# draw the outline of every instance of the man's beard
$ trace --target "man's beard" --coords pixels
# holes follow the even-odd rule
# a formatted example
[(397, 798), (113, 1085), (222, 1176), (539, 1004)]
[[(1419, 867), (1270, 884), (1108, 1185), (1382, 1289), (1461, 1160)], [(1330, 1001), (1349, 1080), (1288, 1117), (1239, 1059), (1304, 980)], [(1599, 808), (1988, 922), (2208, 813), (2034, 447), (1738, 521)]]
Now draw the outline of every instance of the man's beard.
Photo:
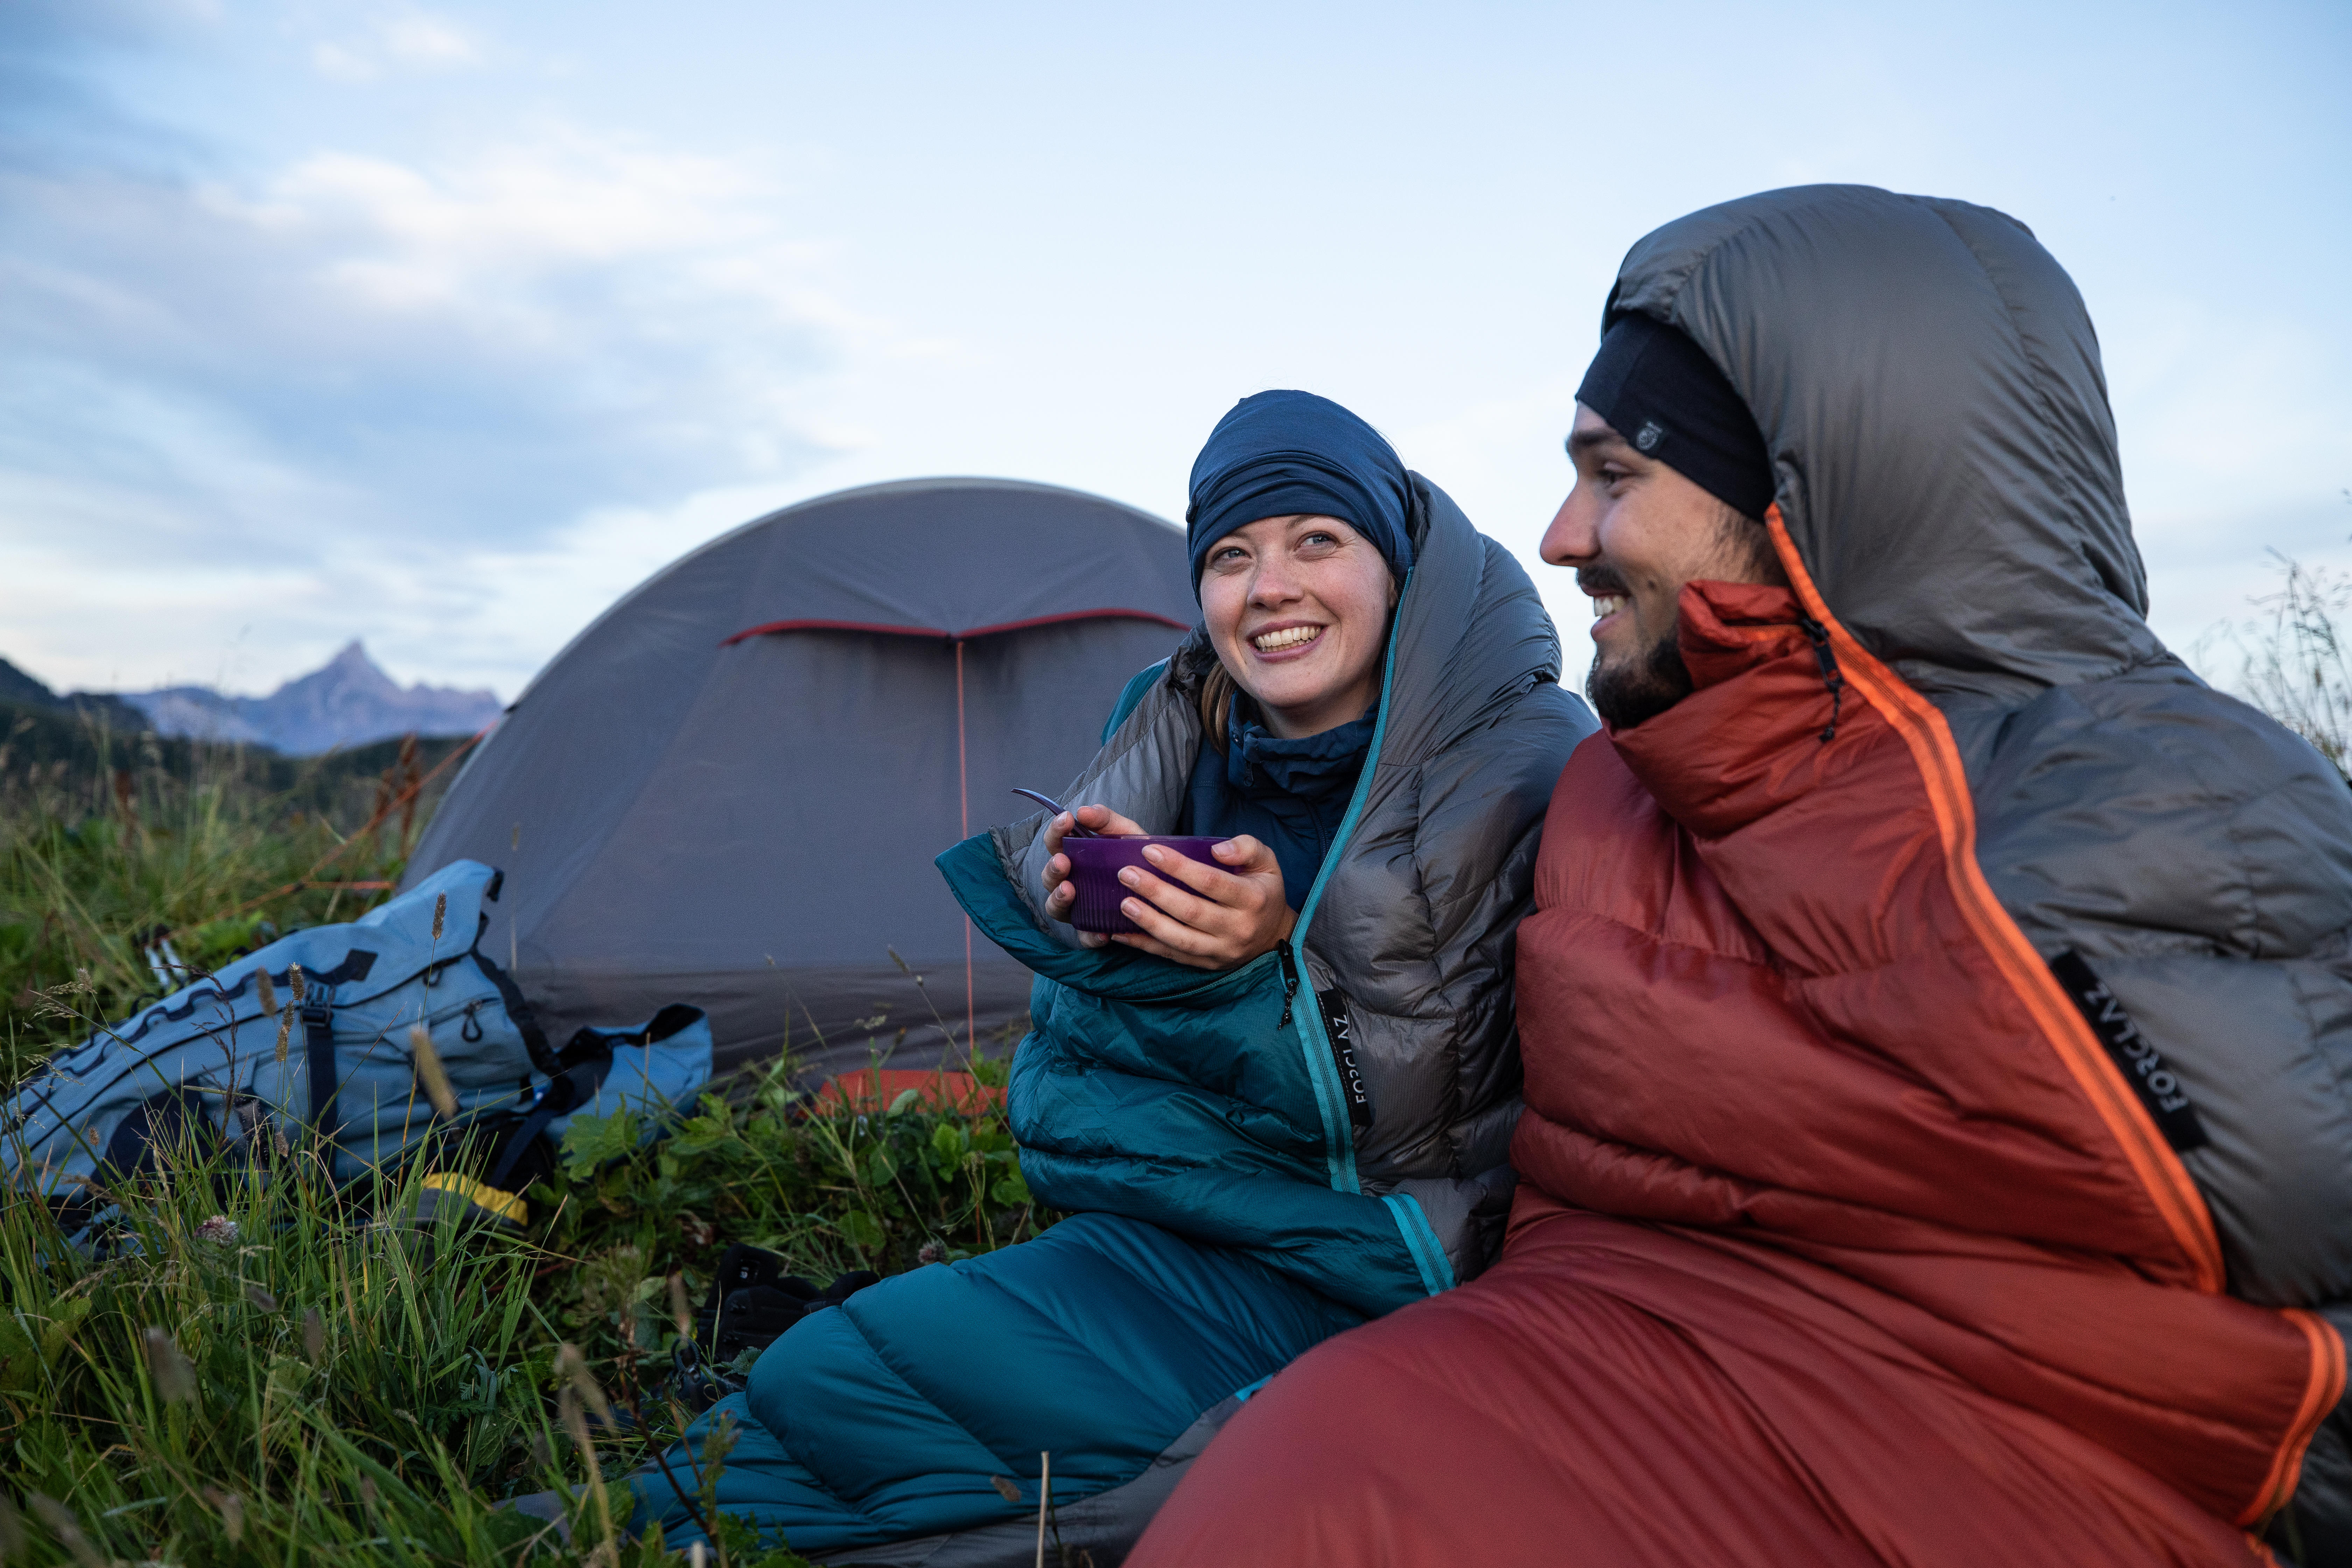
[(1672, 633), (1654, 643), (1643, 658), (1594, 666), (1588, 678), (1587, 692), (1598, 715), (1612, 731), (1630, 729), (1666, 710), (1694, 691), (1694, 681), (1681, 656), (1676, 635)]

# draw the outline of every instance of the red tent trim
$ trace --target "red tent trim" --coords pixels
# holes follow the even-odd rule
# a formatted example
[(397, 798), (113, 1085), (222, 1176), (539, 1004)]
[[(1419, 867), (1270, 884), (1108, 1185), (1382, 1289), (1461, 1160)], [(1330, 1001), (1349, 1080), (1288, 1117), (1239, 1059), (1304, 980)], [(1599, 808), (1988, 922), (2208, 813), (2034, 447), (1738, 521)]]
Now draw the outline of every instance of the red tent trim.
[(931, 627), (832, 619), (795, 619), (776, 621), (753, 626), (723, 638), (720, 647), (729, 647), (755, 637), (803, 630), (832, 630), (935, 638), (953, 642), (1070, 622), (1097, 619), (1137, 619), (1159, 623), (1181, 631), (1191, 629), (1187, 624), (1155, 612), (1122, 607), (1104, 607), (1062, 613), (957, 631)]
[(972, 1118), (1004, 1110), (1004, 1088), (982, 1084), (965, 1071), (878, 1068), (869, 1068), (827, 1079), (814, 1097), (814, 1106), (821, 1111), (846, 1110), (867, 1115), (885, 1111), (899, 1094), (910, 1089), (916, 1092), (918, 1104), (935, 1111), (951, 1109)]

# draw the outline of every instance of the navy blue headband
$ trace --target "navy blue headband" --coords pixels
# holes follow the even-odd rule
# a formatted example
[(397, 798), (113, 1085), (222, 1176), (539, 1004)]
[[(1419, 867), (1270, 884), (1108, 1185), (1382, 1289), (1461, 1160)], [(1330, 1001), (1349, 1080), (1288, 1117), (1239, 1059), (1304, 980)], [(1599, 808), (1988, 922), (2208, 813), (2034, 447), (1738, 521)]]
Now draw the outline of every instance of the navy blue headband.
[(1365, 421), (1332, 401), (1301, 391), (1276, 389), (1244, 398), (1218, 423), (1192, 467), (1187, 515), (1189, 552), (1197, 596), (1205, 554), (1219, 539), (1261, 518), (1308, 514), (1338, 517), (1376, 547), (1400, 582), (1412, 562), (1408, 527), (1409, 483), (1402, 463), (1388, 442)]
[(1632, 310), (1611, 324), (1576, 395), (1639, 451), (1668, 466), (1747, 518), (1759, 521), (1775, 498), (1776, 476), (1757, 422), (1724, 374), (1686, 334), (1643, 313)]

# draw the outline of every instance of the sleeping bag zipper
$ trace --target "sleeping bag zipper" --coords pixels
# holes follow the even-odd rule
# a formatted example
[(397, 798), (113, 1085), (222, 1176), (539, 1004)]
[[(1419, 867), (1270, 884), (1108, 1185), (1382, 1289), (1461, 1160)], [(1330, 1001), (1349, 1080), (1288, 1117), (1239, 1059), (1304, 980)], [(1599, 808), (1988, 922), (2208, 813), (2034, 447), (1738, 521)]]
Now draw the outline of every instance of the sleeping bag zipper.
[[(1360, 1130), (1370, 1125), (1372, 1115), (1369, 1096), (1354, 1058), (1351, 1027), (1347, 1011), (1348, 1000), (1343, 992), (1336, 989), (1314, 994), (1351, 1127)], [(1278, 948), (1284, 981), (1284, 1007), (1278, 1026), (1288, 1029), (1292, 1023), (1295, 1000), (1301, 982), (1292, 949), (1286, 942)]]
[(1316, 993), (1316, 999), (1339, 1075), (1351, 1125), (1358, 1132), (1370, 1126), (1373, 1118), (1369, 1094), (1355, 1059), (1351, 1021), (1349, 1013), (1349, 999), (1341, 989), (1335, 988)]
[(1826, 628), (1822, 623), (1809, 616), (1801, 616), (1798, 624), (1813, 648), (1823, 683), (1833, 701), (1829, 721), (1820, 737), (1821, 743), (1826, 744), (1833, 739), (1842, 710), (1843, 692), (1845, 683)]
[[(1390, 713), (1390, 673), (1394, 669), (1401, 617), (1391, 616), (1382, 664), (1382, 685), (1370, 742), (1351, 799), (1299, 911), (1290, 937), (1279, 946), (1285, 974), (1284, 1026), (1289, 1026), (1308, 932), (1336, 865), (1347, 854), (1381, 763)], [(1355, 1160), (1355, 1131), (1360, 1125), (1318, 1006), (1299, 1016), (1297, 1024), (1305, 1067), (1315, 1093), (1323, 1126), (1329, 1185), (1338, 1192), (1361, 1193)], [(1414, 570), (1408, 566), (1400, 588), (1400, 604), (1412, 588)], [(1369, 1100), (1362, 1112), (1369, 1118)]]

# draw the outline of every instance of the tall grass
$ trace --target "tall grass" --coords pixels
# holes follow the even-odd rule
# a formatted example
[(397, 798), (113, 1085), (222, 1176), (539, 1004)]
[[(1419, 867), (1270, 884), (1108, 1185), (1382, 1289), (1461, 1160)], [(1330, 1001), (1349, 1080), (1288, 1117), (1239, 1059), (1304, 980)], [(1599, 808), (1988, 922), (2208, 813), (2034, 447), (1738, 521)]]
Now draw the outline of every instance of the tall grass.
[[(661, 1389), (681, 1330), (675, 1303), (701, 1298), (720, 1249), (742, 1240), (783, 1253), (793, 1269), (823, 1280), (853, 1266), (889, 1272), (1021, 1240), (1039, 1225), (999, 1114), (964, 1115), (904, 1096), (891, 1108), (811, 1104), (794, 1092), (788, 1062), (702, 1099), (667, 1140), (641, 1149), (631, 1117), (575, 1121), (556, 1171), (530, 1190), (533, 1223), (521, 1234), (414, 1221), (419, 1163), (367, 1189), (336, 1191), (301, 1149), (244, 1168), (190, 1153), (121, 1198), (120, 1220), (97, 1247), (69, 1246), (45, 1203), (19, 1196), (0, 1208), (0, 1447), (13, 1456), (0, 1494), (0, 1557), (10, 1563), (652, 1563), (679, 1560), (656, 1538), (629, 1540), (626, 1475), (676, 1436), (681, 1414)], [(570, 1540), (498, 1501), (542, 1490), (571, 1495)], [(586, 1379), (613, 1412), (608, 1421), (564, 1420), (562, 1389)], [(772, 1568), (800, 1560), (738, 1536), (731, 1561)]]
[(16, 1522), (12, 1562), (344, 1563), (506, 1561), (538, 1524), (491, 1511), (493, 1489), (520, 1468), (555, 1487), (569, 1479), (536, 1394), (553, 1354), (528, 1288), (540, 1257), (527, 1243), (383, 1224), (337, 1199), (299, 1156), (280, 1169), (236, 1171), (198, 1161), (133, 1195), (102, 1261), (66, 1247), (39, 1204), (15, 1202), (0, 1223), (0, 1276), (8, 1314), (0, 1330), (0, 1439), (12, 1452), (10, 1484), (35, 1516)]
[(70, 755), (45, 756), (20, 731), (0, 741), (0, 1086), (15, 1081), (33, 1058), (69, 1038), (77, 1026), (39, 1007), (39, 993), (83, 975), (93, 987), (90, 1011), (121, 1018), (166, 988), (142, 955), (142, 944), (165, 932), (177, 957), (196, 970), (211, 969), (289, 929), (353, 918), (385, 895), (446, 772), (432, 773), (455, 743), (389, 743), (362, 750), (379, 772), (338, 756), (295, 763), (226, 748), (110, 733), (101, 725), (82, 723), (69, 735)]
[[(853, 1267), (889, 1272), (1021, 1241), (1049, 1219), (1032, 1206), (1002, 1114), (908, 1095), (887, 1106), (810, 1101), (782, 1060), (717, 1087), (649, 1145), (633, 1118), (576, 1118), (553, 1170), (530, 1190), (530, 1222), (518, 1234), (415, 1222), (417, 1163), (340, 1192), (299, 1145), (239, 1167), (217, 1152), (166, 1161), (164, 1175), (117, 1193), (120, 1218), (97, 1245), (70, 1246), (48, 1204), (27, 1193), (0, 1194), (0, 1564), (598, 1563), (612, 1568), (685, 1560), (657, 1539), (629, 1539), (627, 1475), (675, 1436), (679, 1414), (660, 1389), (681, 1331), (674, 1302), (702, 1300), (720, 1252), (736, 1241), (767, 1247), (820, 1282)], [(358, 915), (394, 879), (421, 815), (402, 822), (399, 792), (424, 772), (414, 756), (328, 800), (233, 766), (179, 768), (133, 742), (114, 766), (68, 777), (52, 763), (0, 767), (0, 1003), (6, 1010), (0, 1081), (13, 1087), (52, 1047), (126, 1014), (158, 987), (135, 939), (166, 928), (182, 961), (206, 969), (283, 930)], [(569, 1536), (498, 1502), (544, 1490), (569, 1496)], [(798, 1563), (721, 1522), (726, 1568)], [(975, 1069), (1001, 1084), (1003, 1068), (983, 1057)]]
[(2274, 554), (2282, 578), (2278, 590), (2255, 601), (2263, 615), (2235, 639), (2242, 658), (2242, 687), (2247, 698), (2313, 743), (2338, 770), (2352, 776), (2352, 671), (2342, 619), (2352, 605), (2352, 583), (2339, 574)]
[[(536, 1223), (525, 1235), (413, 1222), (418, 1165), (364, 1193), (336, 1192), (302, 1151), (246, 1169), (192, 1155), (122, 1197), (119, 1226), (97, 1249), (68, 1247), (45, 1204), (16, 1198), (0, 1214), (0, 1445), (13, 1455), (6, 1489), (32, 1517), (0, 1515), (0, 1551), (9, 1562), (334, 1563), (667, 1562), (661, 1542), (609, 1534), (593, 1500), (591, 1454), (624, 1524), (630, 1502), (621, 1479), (677, 1434), (677, 1414), (657, 1389), (680, 1331), (674, 1301), (700, 1296), (719, 1249), (738, 1239), (782, 1251), (795, 1269), (823, 1279), (848, 1266), (894, 1270), (1015, 1241), (1037, 1226), (1002, 1121), (907, 1102), (878, 1110), (809, 1108), (793, 1096), (788, 1064), (772, 1064), (734, 1095), (709, 1094), (668, 1140), (641, 1150), (629, 1117), (576, 1122), (556, 1173), (530, 1190)], [(554, 1408), (567, 1344), (614, 1408), (613, 1421), (567, 1431)], [(532, 1518), (495, 1509), (499, 1498), (548, 1489), (572, 1494), (570, 1542)], [(772, 1552), (735, 1557), (773, 1567), (798, 1559)]]

